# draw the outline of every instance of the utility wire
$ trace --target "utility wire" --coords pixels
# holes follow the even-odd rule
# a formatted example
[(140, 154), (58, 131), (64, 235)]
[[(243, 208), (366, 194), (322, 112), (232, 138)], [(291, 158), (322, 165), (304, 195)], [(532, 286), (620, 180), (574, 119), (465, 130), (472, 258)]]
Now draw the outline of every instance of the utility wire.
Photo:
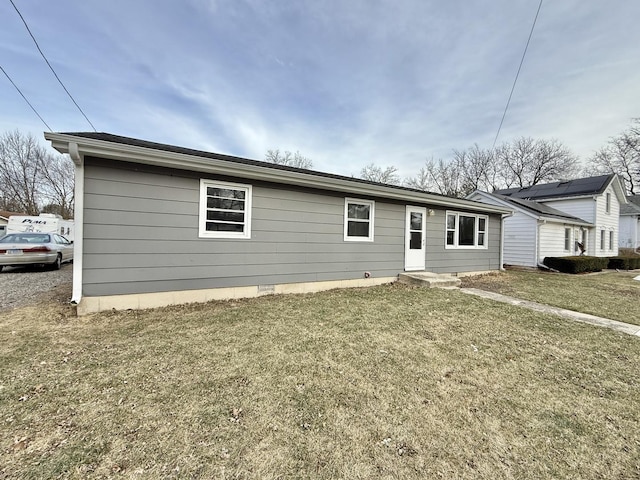
[(97, 130), (84, 112), (73, 97), (66, 87), (60, 79), (45, 55), (41, 49), (38, 43), (21, 13), (15, 4), (13, 0), (9, 0), (20, 17), (26, 28), (28, 32), (35, 44), (39, 52), (49, 67), (53, 74), (69, 97), (86, 120), (91, 126), (95, 133)]
[(52, 130), (50, 126), (49, 126), (38, 112), (28, 100), (19, 88), (4, 69), (1, 65), (0, 69), (15, 88), (29, 106), (42, 122), (47, 128), (50, 133)]
[(532, 37), (533, 33), (538, 17), (540, 11), (542, 6), (543, 0), (540, 1), (533, 23), (518, 69), (514, 80), (508, 100), (494, 140), (492, 148), (495, 148), (496, 143), (499, 135), (509, 107), (519, 76), (527, 51), (530, 42)]

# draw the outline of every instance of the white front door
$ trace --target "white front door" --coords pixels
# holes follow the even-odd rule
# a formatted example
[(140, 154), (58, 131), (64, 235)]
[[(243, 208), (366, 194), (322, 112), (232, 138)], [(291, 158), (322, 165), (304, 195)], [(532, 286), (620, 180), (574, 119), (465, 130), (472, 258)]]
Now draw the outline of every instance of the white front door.
[(418, 270), (425, 270), (425, 264), (426, 244), (425, 240), (426, 228), (426, 208), (418, 207), (406, 206), (405, 247), (405, 271)]

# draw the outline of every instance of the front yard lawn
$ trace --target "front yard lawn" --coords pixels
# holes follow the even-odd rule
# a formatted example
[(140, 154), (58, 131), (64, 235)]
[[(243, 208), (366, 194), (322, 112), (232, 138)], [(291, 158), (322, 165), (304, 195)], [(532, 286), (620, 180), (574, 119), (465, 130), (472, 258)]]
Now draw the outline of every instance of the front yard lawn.
[(316, 294), (280, 296), (142, 311), (116, 312), (75, 319), (69, 306), (53, 302), (0, 313), (0, 478), (88, 478), (339, 479), (444, 479), (637, 478), (640, 472), (640, 396), (640, 339), (452, 291), (406, 287), (398, 284), (365, 289), (338, 290)]
[(633, 324), (640, 325), (640, 281), (633, 280), (640, 272), (611, 272), (583, 275), (575, 275), (537, 271), (523, 271), (512, 270), (499, 274), (493, 274), (476, 277), (463, 278), (463, 286), (493, 291), (514, 297), (555, 306)]

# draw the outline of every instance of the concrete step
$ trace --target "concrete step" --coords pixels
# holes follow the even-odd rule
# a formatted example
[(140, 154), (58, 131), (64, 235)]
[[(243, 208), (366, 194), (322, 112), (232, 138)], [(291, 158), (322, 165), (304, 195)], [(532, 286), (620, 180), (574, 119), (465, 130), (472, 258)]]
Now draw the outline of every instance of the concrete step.
[(440, 274), (429, 272), (407, 272), (399, 274), (398, 282), (431, 288), (458, 288), (461, 283), (460, 279), (449, 274)]

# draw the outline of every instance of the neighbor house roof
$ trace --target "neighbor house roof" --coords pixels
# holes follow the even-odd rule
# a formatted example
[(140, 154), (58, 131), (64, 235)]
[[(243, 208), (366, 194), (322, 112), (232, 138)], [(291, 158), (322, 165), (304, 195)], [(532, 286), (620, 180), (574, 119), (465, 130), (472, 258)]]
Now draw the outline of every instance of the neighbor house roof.
[(526, 212), (535, 217), (542, 220), (548, 220), (576, 225), (587, 226), (592, 226), (593, 224), (584, 220), (561, 211), (541, 203), (534, 201), (511, 197), (477, 190), (468, 197), (478, 194), (484, 197), (489, 197), (494, 199), (501, 203), (502, 205)]
[(640, 215), (640, 194), (635, 196), (631, 196), (627, 197), (629, 203), (625, 205), (624, 204), (620, 206), (620, 215)]
[(527, 187), (503, 189), (492, 192), (513, 198), (536, 200), (594, 195), (598, 195), (602, 194), (612, 181), (616, 178), (616, 174), (608, 174), (599, 176), (583, 178), (573, 180), (543, 184), (539, 184)]
[(82, 156), (90, 156), (164, 167), (187, 170), (317, 189), (342, 192), (350, 194), (377, 197), (425, 204), (493, 213), (509, 213), (508, 209), (463, 199), (397, 186), (378, 183), (356, 178), (274, 164), (266, 162), (147, 141), (105, 133), (89, 132), (72, 132), (68, 133), (45, 133), (45, 137), (60, 153), (69, 153), (76, 164), (82, 161)]
[(0, 211), (0, 217), (3, 218), (7, 219), (7, 221), (10, 216), (18, 215), (17, 216), (21, 215), (25, 215), (27, 214), (7, 211)]

